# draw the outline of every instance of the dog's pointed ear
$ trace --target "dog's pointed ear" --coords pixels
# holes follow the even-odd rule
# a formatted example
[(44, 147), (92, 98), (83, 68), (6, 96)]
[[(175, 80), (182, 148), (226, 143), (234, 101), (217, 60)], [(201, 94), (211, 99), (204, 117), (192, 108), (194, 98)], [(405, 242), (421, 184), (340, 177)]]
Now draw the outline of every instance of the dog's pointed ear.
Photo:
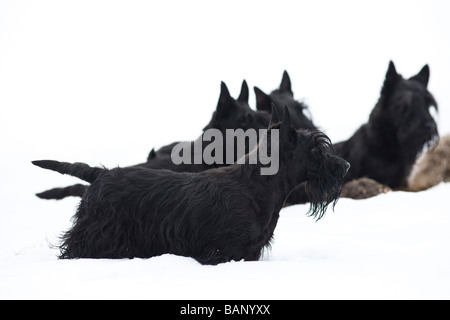
[(239, 96), (237, 100), (241, 102), (243, 102), (248, 103), (249, 95), (249, 89), (246, 80), (243, 80), (241, 87), (240, 95)]
[(291, 81), (289, 76), (287, 72), (288, 71), (284, 71), (282, 79), (279, 90), (282, 91), (290, 93), (292, 96), (293, 94), (291, 86)]
[(231, 98), (231, 96), (228, 89), (226, 84), (222, 81), (221, 84), (221, 90), (219, 100), (219, 104), (224, 104), (228, 102)]
[(410, 78), (410, 80), (415, 80), (421, 83), (426, 87), (428, 86), (429, 79), (430, 75), (430, 70), (428, 65), (425, 65), (418, 74)]
[(389, 95), (395, 85), (400, 78), (400, 76), (397, 72), (394, 63), (390, 61), (383, 86), (381, 93), (383, 95)]
[(257, 87), (254, 87), (254, 90), (256, 98), (256, 108), (258, 111), (262, 111), (271, 112), (271, 107), (272, 101), (269, 95), (266, 94), (261, 90)]
[(280, 128), (280, 141), (285, 145), (290, 146), (294, 144), (295, 144), (295, 131), (291, 124), (291, 119), (289, 110), (287, 106), (284, 107), (283, 119)]
[(222, 117), (227, 115), (228, 112), (233, 105), (233, 100), (225, 83), (222, 80), (221, 85), (221, 91), (218, 103), (216, 110), (218, 114), (218, 115)]
[(149, 154), (147, 160), (150, 160), (155, 158), (156, 157), (156, 153), (154, 148), (153, 147)]
[(277, 108), (273, 102), (271, 108), (271, 118), (269, 126), (269, 128), (273, 125), (281, 121), (278, 113)]

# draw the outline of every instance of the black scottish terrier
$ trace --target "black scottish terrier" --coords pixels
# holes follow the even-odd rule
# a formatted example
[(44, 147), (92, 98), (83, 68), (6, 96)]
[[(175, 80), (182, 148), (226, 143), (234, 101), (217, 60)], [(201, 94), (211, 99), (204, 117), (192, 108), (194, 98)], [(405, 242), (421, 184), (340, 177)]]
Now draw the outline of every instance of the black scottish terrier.
[(431, 107), (437, 109), (437, 102), (427, 89), (430, 73), (428, 65), (424, 66), (419, 73), (409, 79), (405, 79), (397, 72), (393, 62), (391, 61), (388, 69), (379, 100), (370, 114), (369, 121), (358, 129), (349, 140), (334, 144), (335, 152), (351, 163), (351, 168), (345, 178), (346, 182), (361, 177), (368, 177), (388, 186), (393, 189), (407, 187), (407, 179), (411, 172), (412, 167), (425, 147), (434, 145), (439, 137), (436, 123), (430, 112)]
[(82, 198), (74, 218), (74, 225), (63, 237), (60, 258), (149, 258), (167, 253), (195, 258), (201, 264), (216, 264), (234, 260), (258, 260), (264, 247), (269, 245), (279, 217), (279, 213), (288, 195), (297, 185), (306, 182), (306, 190), (311, 200), (310, 214), (320, 219), (329, 204), (337, 201), (349, 163), (331, 153), (329, 138), (319, 131), (296, 131), (291, 125), (289, 111), (285, 110), (283, 121), (274, 124), (270, 130), (279, 129), (279, 144), (280, 164), (278, 174), (263, 177), (259, 173), (261, 165), (238, 164), (197, 173), (185, 173), (139, 167), (117, 168), (110, 170), (102, 168), (93, 168), (81, 163), (72, 164), (48, 160), (32, 162), (37, 166), (77, 177), (91, 183)]
[[(425, 147), (434, 145), (438, 139), (437, 125), (430, 112), (430, 108), (434, 107), (437, 112), (437, 104), (433, 96), (427, 89), (430, 73), (428, 65), (424, 66), (420, 72), (409, 79), (405, 79), (398, 74), (392, 61), (390, 61), (388, 69), (379, 100), (372, 111), (368, 122), (360, 127), (350, 139), (333, 145), (337, 154), (350, 162), (351, 166), (349, 172), (345, 177), (345, 183), (360, 178), (370, 178), (393, 189), (405, 187), (413, 165)], [(303, 114), (303, 110), (308, 110), (307, 106), (297, 101), (293, 97), (290, 78), (285, 71), (280, 87), (268, 96), (256, 87), (255, 92), (257, 96), (257, 109), (266, 110), (269, 103), (274, 103), (279, 110), (285, 104), (291, 106), (290, 111), (297, 119), (295, 129), (307, 129), (316, 128), (313, 122)], [(309, 202), (303, 186), (299, 186), (291, 195), (285, 205), (297, 204)]]
[[(222, 81), (220, 96), (215, 110), (210, 121), (204, 130), (213, 129), (218, 129), (226, 137), (225, 133), (226, 129), (241, 129), (246, 130), (251, 128), (256, 129), (267, 128), (270, 120), (270, 115), (266, 112), (252, 110), (248, 104), (249, 92), (248, 86), (245, 79), (242, 84), (240, 94), (236, 101), (230, 94), (226, 84)], [(200, 164), (174, 164), (171, 158), (171, 153), (174, 146), (181, 142), (175, 142), (162, 147), (156, 151), (153, 149), (149, 154), (146, 162), (131, 167), (145, 167), (155, 169), (166, 169), (178, 172), (198, 172), (217, 167), (223, 166), (223, 164), (207, 164), (203, 162)], [(87, 187), (86, 185), (81, 184), (77, 184), (68, 187), (51, 189), (37, 194), (37, 196), (43, 199), (54, 199), (59, 200), (69, 196), (82, 197)], [(191, 157), (194, 158), (196, 149), (193, 147), (194, 141), (191, 142)], [(202, 141), (202, 152), (208, 146), (208, 142)], [(202, 140), (202, 135), (198, 138)], [(237, 151), (233, 153), (237, 156)]]
[[(292, 117), (292, 125), (297, 129), (317, 130), (318, 129), (313, 122), (309, 113), (309, 109), (305, 103), (295, 100), (291, 85), (291, 81), (287, 71), (284, 71), (280, 85), (278, 89), (272, 91), (269, 95), (265, 94), (262, 90), (254, 86), (254, 90), (256, 98), (256, 109), (262, 111), (271, 112), (272, 108), (272, 104), (274, 104), (279, 114), (281, 114), (285, 106), (287, 106)], [(309, 114), (308, 117), (305, 113)]]
[[(221, 90), (217, 106), (209, 123), (204, 127), (203, 132), (209, 129), (218, 129), (224, 136), (227, 129), (241, 129), (246, 130), (251, 128), (258, 129), (267, 128), (271, 116), (265, 112), (257, 111), (252, 110), (248, 104), (249, 94), (249, 89), (246, 81), (244, 80), (241, 86), (241, 90), (239, 96), (236, 101), (231, 95), (225, 83), (221, 82)], [(164, 163), (171, 154), (173, 148), (179, 141), (160, 148), (158, 151), (152, 150), (149, 155), (146, 164), (139, 164), (152, 168), (160, 168), (169, 169), (175, 171), (185, 171), (184, 168), (165, 168), (169, 164)], [(192, 169), (185, 169), (189, 172), (194, 172), (203, 171), (199, 168), (198, 170)], [(207, 145), (205, 144), (203, 148)]]
[[(215, 129), (219, 130), (224, 138), (224, 146), (227, 146), (226, 135), (226, 129), (241, 129), (245, 130), (252, 129), (260, 129), (267, 128), (270, 120), (270, 114), (266, 112), (252, 110), (248, 104), (249, 90), (246, 81), (244, 80), (241, 87), (241, 91), (237, 100), (231, 97), (227, 87), (223, 81), (221, 84), (221, 91), (218, 103), (216, 108), (209, 123), (203, 128), (203, 133), (210, 129)], [(146, 163), (136, 165), (156, 169), (166, 169), (179, 172), (198, 172), (217, 167), (225, 166), (226, 155), (224, 151), (222, 164), (219, 163), (209, 164), (203, 162), (200, 164), (179, 164), (177, 165), (172, 162), (171, 155), (173, 147), (181, 142), (176, 142), (163, 147), (157, 151), (151, 151)], [(195, 141), (190, 141), (191, 158), (194, 159), (196, 151), (194, 147)], [(211, 143), (207, 141), (202, 141), (202, 147), (200, 151), (203, 153), (204, 149)], [(203, 135), (198, 138), (202, 140)], [(250, 151), (247, 144), (248, 153)], [(234, 151), (234, 156), (238, 153)], [(235, 157), (234, 161), (238, 160)]]

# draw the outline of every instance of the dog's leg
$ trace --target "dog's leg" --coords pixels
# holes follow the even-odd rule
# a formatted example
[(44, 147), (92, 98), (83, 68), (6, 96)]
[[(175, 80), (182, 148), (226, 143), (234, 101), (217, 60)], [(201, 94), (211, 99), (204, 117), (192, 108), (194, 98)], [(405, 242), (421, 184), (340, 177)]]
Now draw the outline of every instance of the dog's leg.
[(86, 164), (82, 163), (74, 163), (60, 162), (52, 160), (42, 160), (38, 161), (32, 161), (33, 164), (42, 168), (52, 170), (58, 172), (62, 174), (66, 174), (77, 177), (85, 181), (90, 183), (94, 182), (101, 173), (106, 170), (101, 168), (95, 167), (91, 167)]
[(42, 199), (51, 199), (60, 200), (66, 197), (73, 196), (78, 197), (82, 197), (87, 187), (86, 185), (78, 184), (63, 188), (56, 188), (52, 189), (36, 194), (36, 196)]

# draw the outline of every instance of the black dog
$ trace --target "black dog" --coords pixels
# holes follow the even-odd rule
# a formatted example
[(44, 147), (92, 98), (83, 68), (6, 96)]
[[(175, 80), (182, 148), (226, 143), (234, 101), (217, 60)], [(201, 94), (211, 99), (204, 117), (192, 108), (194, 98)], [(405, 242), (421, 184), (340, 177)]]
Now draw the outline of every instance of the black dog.
[[(211, 129), (215, 129), (219, 130), (224, 138), (224, 147), (227, 143), (226, 138), (226, 129), (241, 129), (245, 130), (252, 129), (260, 129), (267, 128), (270, 120), (270, 114), (262, 111), (255, 111), (251, 109), (248, 103), (249, 94), (247, 82), (244, 80), (241, 87), (241, 91), (237, 100), (231, 97), (227, 87), (223, 81), (221, 84), (221, 92), (217, 106), (208, 125), (204, 127), (203, 132)], [(181, 164), (177, 165), (172, 162), (171, 156), (172, 148), (180, 142), (175, 142), (162, 148), (155, 152), (152, 150), (148, 158), (147, 163), (136, 165), (156, 169), (166, 169), (178, 172), (198, 172), (217, 167), (225, 166), (225, 151), (223, 154), (222, 164), (207, 164), (203, 162), (202, 164)], [(191, 142), (191, 158), (195, 157), (194, 141)], [(201, 153), (210, 144), (204, 140), (202, 144)], [(201, 135), (198, 139), (202, 139)], [(238, 154), (234, 151), (234, 155)], [(238, 160), (235, 157), (234, 161)]]
[(292, 118), (292, 125), (297, 129), (303, 129), (314, 130), (318, 129), (310, 118), (312, 117), (306, 115), (305, 112), (309, 113), (309, 109), (307, 105), (294, 99), (293, 94), (294, 96), (291, 86), (291, 81), (287, 71), (284, 71), (282, 79), (279, 88), (273, 91), (268, 95), (264, 93), (260, 88), (254, 86), (255, 97), (256, 95), (256, 109), (260, 111), (265, 111), (270, 113), (272, 108), (273, 103), (280, 115), (286, 105), (288, 107)]
[[(246, 130), (251, 128), (256, 129), (267, 128), (270, 120), (270, 115), (266, 112), (252, 110), (248, 104), (249, 92), (248, 85), (244, 79), (241, 87), (241, 91), (237, 100), (232, 98), (225, 83), (221, 82), (221, 92), (216, 109), (209, 123), (203, 130), (217, 129), (225, 135), (226, 129), (241, 129)], [(200, 164), (181, 164), (177, 165), (172, 162), (171, 156), (172, 148), (180, 142), (173, 143), (162, 147), (158, 151), (153, 150), (148, 154), (147, 162), (131, 166), (134, 167), (144, 167), (156, 169), (166, 169), (178, 172), (198, 172), (217, 167), (224, 166), (219, 164), (215, 165), (207, 164), (203, 162)], [(77, 184), (69, 187), (51, 189), (37, 194), (37, 196), (43, 199), (62, 199), (69, 196), (73, 196), (82, 197), (87, 187), (81, 184)], [(194, 157), (195, 148), (193, 147), (194, 141), (191, 144), (191, 157)], [(202, 142), (202, 151), (208, 146), (209, 142)]]
[(406, 187), (407, 179), (416, 160), (426, 146), (433, 146), (437, 141), (439, 136), (436, 123), (429, 111), (432, 106), (437, 110), (437, 104), (433, 96), (427, 89), (430, 73), (428, 65), (424, 66), (418, 74), (409, 79), (404, 79), (396, 70), (391, 60), (386, 76), (379, 100), (372, 111), (368, 122), (360, 127), (350, 139), (334, 145), (335, 151), (346, 160), (350, 162), (352, 166), (345, 178), (346, 182), (361, 177), (367, 177), (373, 179), (394, 189)]
[[(244, 80), (241, 86), (241, 90), (237, 101), (231, 96), (225, 83), (221, 82), (221, 90), (219, 99), (215, 110), (209, 123), (204, 127), (203, 132), (209, 129), (218, 129), (224, 136), (227, 129), (241, 129), (246, 130), (251, 128), (258, 129), (267, 128), (270, 118), (270, 113), (259, 111), (255, 111), (251, 109), (248, 103), (249, 95), (249, 89), (246, 81)], [(198, 172), (211, 167), (196, 170), (191, 168), (173, 167), (167, 168), (166, 159), (171, 156), (172, 149), (179, 141), (160, 148), (158, 151), (152, 150), (149, 155), (146, 164), (139, 164), (151, 168), (161, 168), (168, 169), (176, 171)], [(206, 143), (203, 148), (207, 145)]]
[[(433, 96), (427, 89), (430, 72), (427, 65), (416, 75), (407, 80), (397, 73), (394, 64), (390, 62), (379, 101), (373, 109), (368, 122), (360, 127), (350, 139), (333, 145), (337, 154), (350, 162), (351, 168), (345, 178), (345, 182), (365, 177), (370, 178), (393, 189), (405, 187), (413, 165), (425, 146), (434, 145), (438, 139), (437, 125), (430, 113), (431, 106), (437, 109), (437, 104)], [(257, 108), (266, 110), (268, 103), (274, 102), (279, 110), (285, 103), (291, 106), (290, 111), (297, 116), (296, 129), (308, 129), (315, 128), (313, 122), (303, 114), (303, 110), (307, 110), (306, 106), (294, 100), (289, 77), (285, 71), (280, 88), (267, 95), (257, 88), (254, 89), (257, 96)], [(296, 204), (310, 202), (304, 190), (304, 185), (294, 190), (285, 205)]]
[(72, 164), (48, 160), (32, 162), (37, 166), (78, 177), (91, 183), (84, 195), (76, 212), (73, 226), (63, 237), (60, 258), (148, 258), (167, 253), (191, 257), (203, 264), (216, 264), (234, 260), (258, 260), (264, 247), (269, 245), (279, 217), (279, 213), (289, 193), (300, 183), (306, 182), (306, 189), (312, 201), (310, 211), (317, 219), (321, 218), (329, 204), (337, 201), (344, 176), (348, 169), (348, 162), (330, 153), (330, 140), (321, 132), (296, 131), (291, 127), (289, 112), (285, 111), (283, 122), (274, 125), (271, 130), (278, 129), (280, 140), (279, 146), (280, 164), (278, 173), (271, 176), (261, 176), (259, 172), (261, 165), (238, 164), (197, 173), (183, 173), (164, 170), (154, 170), (143, 167), (106, 169), (102, 168), (92, 168), (85, 164), (78, 163)]

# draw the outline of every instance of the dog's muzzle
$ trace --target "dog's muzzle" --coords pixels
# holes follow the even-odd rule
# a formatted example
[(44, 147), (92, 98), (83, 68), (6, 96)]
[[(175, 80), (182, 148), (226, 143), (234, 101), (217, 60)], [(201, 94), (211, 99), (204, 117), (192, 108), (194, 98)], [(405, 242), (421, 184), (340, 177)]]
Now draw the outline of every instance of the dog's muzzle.
[(342, 170), (338, 170), (342, 173), (342, 177), (344, 177), (348, 172), (351, 166), (349, 162), (344, 159), (340, 157), (335, 155), (331, 155), (331, 156), (334, 162), (335, 160), (336, 165), (340, 167), (341, 169)]

